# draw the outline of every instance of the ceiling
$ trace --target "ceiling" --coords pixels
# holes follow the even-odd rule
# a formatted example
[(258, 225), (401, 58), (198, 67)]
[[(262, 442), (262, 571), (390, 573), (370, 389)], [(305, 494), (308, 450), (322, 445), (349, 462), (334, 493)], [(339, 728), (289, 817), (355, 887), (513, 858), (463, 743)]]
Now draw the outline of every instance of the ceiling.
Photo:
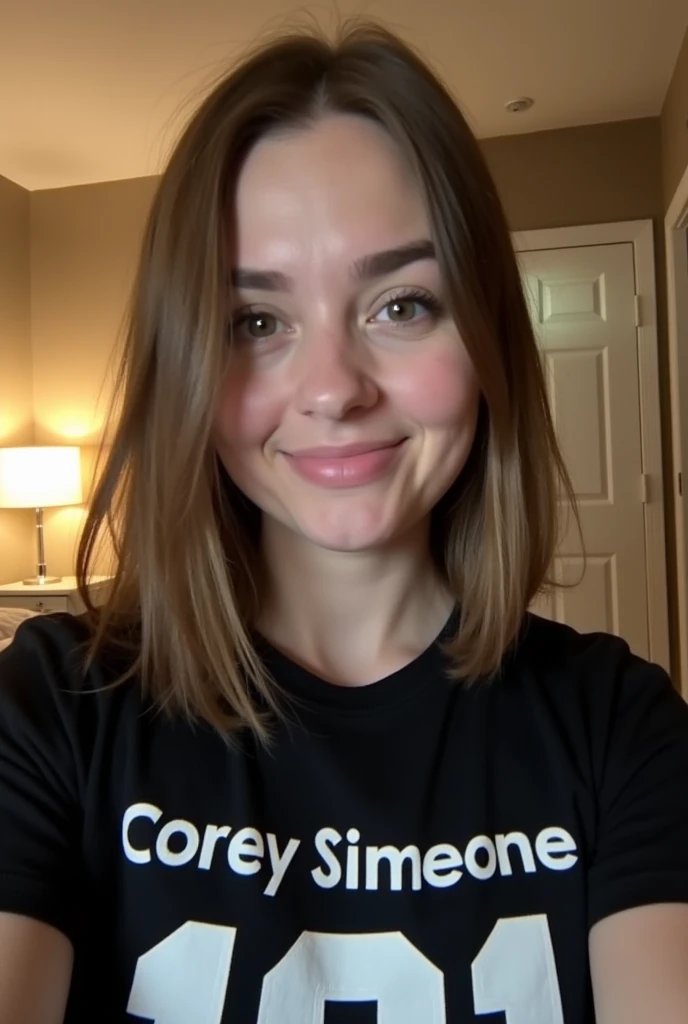
[[(295, 10), (310, 10), (324, 24), (332, 24), (333, 0), (300, 6), (296, 0), (77, 0), (4, 0), (0, 23), (0, 173), (31, 190), (142, 176), (158, 172), (177, 130), (206, 88), (262, 31), (293, 22)], [(687, 0), (426, 0), (337, 0), (342, 14), (362, 14), (385, 22), (422, 50), (448, 82), (478, 136), (484, 137), (659, 115), (688, 22)], [(504, 103), (525, 94), (537, 100), (531, 111), (518, 115), (506, 113)]]

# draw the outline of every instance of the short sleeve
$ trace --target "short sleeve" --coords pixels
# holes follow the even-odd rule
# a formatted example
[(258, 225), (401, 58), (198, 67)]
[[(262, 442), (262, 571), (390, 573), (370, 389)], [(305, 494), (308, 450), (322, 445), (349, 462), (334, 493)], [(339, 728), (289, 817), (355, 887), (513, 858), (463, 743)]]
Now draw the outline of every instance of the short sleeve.
[(642, 905), (672, 902), (688, 903), (688, 707), (662, 669), (631, 655), (626, 645), (614, 644), (614, 687), (599, 738), (603, 752), (598, 758), (599, 777), (597, 838), (589, 871), (588, 905), (589, 925), (619, 911)]
[(0, 654), (0, 911), (18, 913), (52, 924), (73, 940), (80, 914), (81, 817), (73, 722), (69, 719), (77, 696), (69, 692), (65, 656), (66, 639), (61, 642), (59, 625), (36, 619), (20, 626), (10, 647)]

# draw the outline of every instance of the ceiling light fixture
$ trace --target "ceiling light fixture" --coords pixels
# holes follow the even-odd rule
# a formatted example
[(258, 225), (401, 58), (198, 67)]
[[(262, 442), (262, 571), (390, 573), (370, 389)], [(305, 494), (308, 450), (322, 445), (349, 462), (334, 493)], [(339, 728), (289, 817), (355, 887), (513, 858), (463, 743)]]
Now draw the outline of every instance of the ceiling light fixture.
[(512, 113), (520, 113), (531, 109), (535, 101), (529, 97), (521, 97), (508, 102), (505, 105), (506, 110)]

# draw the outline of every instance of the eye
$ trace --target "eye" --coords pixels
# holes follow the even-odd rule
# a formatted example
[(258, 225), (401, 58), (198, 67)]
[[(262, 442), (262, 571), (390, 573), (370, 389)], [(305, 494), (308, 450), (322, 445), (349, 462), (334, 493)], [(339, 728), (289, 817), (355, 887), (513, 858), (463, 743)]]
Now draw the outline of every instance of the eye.
[(272, 314), (264, 312), (246, 312), (235, 317), (232, 325), (234, 336), (249, 341), (254, 340), (258, 341), (267, 339), (278, 333), (279, 329), (284, 326), (280, 320)]
[(418, 310), (423, 308), (420, 303), (414, 300), (406, 299), (401, 299), (388, 303), (383, 310), (388, 314), (388, 318), (392, 321), (399, 322), (405, 322), (412, 321), (418, 314)]
[(432, 295), (423, 293), (407, 293), (409, 294), (398, 295), (388, 300), (380, 311), (373, 319), (380, 323), (396, 324), (402, 326), (418, 324), (428, 318), (438, 318), (442, 312), (441, 304)]

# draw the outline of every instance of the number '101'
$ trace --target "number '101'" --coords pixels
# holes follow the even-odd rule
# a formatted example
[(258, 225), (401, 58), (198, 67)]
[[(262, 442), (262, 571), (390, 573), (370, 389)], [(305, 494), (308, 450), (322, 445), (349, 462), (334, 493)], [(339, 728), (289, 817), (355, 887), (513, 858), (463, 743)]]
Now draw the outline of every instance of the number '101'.
[[(443, 973), (400, 932), (350, 934), (304, 932), (263, 980), (256, 1024), (323, 1024), (326, 1001), (354, 1002), (376, 1001), (378, 1024), (459, 1024), (447, 1019)], [(152, 1020), (158, 1024), (221, 1024), (238, 929), (190, 920), (138, 958), (127, 1013)], [(506, 1024), (565, 1024), (548, 919), (543, 915), (499, 919), (470, 967), (475, 1015), (505, 1013)], [(225, 1024), (233, 1024), (231, 1010)]]

